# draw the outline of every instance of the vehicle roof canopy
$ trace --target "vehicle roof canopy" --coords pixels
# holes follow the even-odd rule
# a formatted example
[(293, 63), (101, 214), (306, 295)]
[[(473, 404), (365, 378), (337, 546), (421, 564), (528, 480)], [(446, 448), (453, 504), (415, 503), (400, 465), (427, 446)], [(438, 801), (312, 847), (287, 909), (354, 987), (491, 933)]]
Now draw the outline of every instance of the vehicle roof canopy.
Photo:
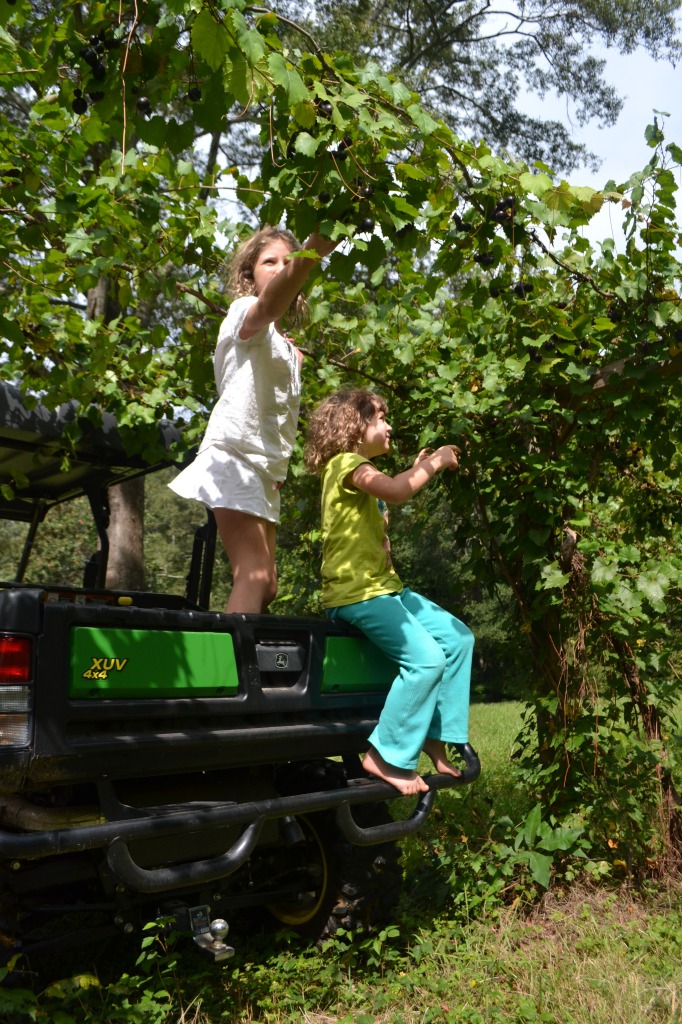
[[(74, 400), (51, 411), (39, 404), (28, 409), (18, 388), (0, 380), (0, 518), (29, 522), (35, 518), (36, 507), (41, 507), (43, 516), (52, 505), (103, 489), (131, 478), (160, 469), (176, 461), (170, 449), (181, 437), (179, 430), (168, 421), (159, 424), (159, 443), (152, 459), (147, 459), (141, 454), (128, 455), (114, 417), (106, 412), (101, 414), (101, 426), (96, 426), (84, 415), (81, 404)], [(70, 431), (80, 435), (74, 443), (68, 436)], [(10, 485), (11, 494), (1, 485)]]

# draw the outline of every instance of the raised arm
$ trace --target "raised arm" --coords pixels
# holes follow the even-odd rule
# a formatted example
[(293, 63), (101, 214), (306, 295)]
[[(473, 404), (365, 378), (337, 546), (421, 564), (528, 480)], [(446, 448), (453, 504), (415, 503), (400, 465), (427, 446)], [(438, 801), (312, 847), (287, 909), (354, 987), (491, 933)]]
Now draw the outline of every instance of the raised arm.
[(289, 257), (279, 272), (269, 280), (246, 315), (240, 333), (241, 340), (247, 340), (264, 327), (281, 319), (294, 301), (313, 269), (323, 257), (331, 253), (337, 244), (314, 231), (304, 244), (302, 249), (315, 251), (318, 258), (306, 257)]
[(349, 484), (379, 499), (391, 504), (401, 504), (409, 500), (439, 472), (445, 469), (455, 471), (458, 467), (458, 456), (460, 450), (455, 445), (445, 445), (432, 452), (425, 448), (421, 451), (411, 468), (393, 477), (381, 472), (370, 462), (364, 463), (357, 467), (350, 476)]

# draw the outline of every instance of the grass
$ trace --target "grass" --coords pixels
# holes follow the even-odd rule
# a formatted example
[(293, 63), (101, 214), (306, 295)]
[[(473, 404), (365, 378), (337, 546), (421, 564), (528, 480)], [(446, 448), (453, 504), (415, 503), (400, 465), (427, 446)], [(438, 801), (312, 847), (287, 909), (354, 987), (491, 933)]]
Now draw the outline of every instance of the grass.
[(522, 705), (514, 702), (472, 705), (470, 712), (470, 742), (478, 754), (482, 765), (481, 775), (475, 785), (475, 791), (483, 794), (494, 801), (499, 813), (512, 813), (519, 804), (525, 805), (525, 801), (510, 783), (509, 766), (513, 751), (514, 743), (522, 724)]
[[(272, 954), (259, 964), (242, 961), (216, 974), (200, 1000), (170, 1020), (198, 1024), (250, 1024), (257, 1021), (273, 1024), (467, 1024), (678, 1024), (682, 1019), (682, 890), (673, 887), (644, 902), (625, 891), (581, 890), (550, 896), (527, 918), (509, 909), (495, 922), (477, 921), (464, 927), (439, 919), (398, 945), (385, 944), (374, 957), (369, 947), (360, 961), (338, 942), (324, 950), (304, 953), (293, 948), (284, 953)], [(184, 986), (188, 995), (198, 989)]]

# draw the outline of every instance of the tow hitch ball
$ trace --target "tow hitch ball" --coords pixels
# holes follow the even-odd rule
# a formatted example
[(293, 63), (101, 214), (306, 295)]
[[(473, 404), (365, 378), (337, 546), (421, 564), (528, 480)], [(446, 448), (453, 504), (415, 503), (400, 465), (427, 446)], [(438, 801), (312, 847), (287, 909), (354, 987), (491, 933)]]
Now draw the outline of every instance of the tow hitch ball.
[(209, 919), (210, 907), (206, 905), (188, 909), (189, 919), (193, 939), (202, 952), (209, 956), (215, 962), (221, 962), (234, 955), (235, 949), (224, 942), (229, 930), (229, 924), (222, 918)]

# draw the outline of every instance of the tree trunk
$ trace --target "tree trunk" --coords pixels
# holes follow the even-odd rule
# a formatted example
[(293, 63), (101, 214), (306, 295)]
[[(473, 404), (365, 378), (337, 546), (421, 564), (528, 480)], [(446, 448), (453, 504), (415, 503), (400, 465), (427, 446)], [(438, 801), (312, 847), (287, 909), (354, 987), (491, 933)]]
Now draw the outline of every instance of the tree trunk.
[[(106, 587), (119, 590), (143, 590), (145, 586), (143, 532), (144, 500), (144, 476), (113, 486), (108, 492), (110, 519), (108, 531), (109, 541), (109, 553), (106, 580)], [(120, 307), (111, 292), (109, 278), (101, 277), (87, 295), (87, 319), (101, 317), (107, 322), (119, 315)]]
[(101, 277), (95, 286), (88, 291), (87, 298), (87, 304), (86, 319), (94, 319), (101, 315), (107, 321), (114, 318), (119, 312), (117, 305), (112, 300), (109, 291), (109, 282), (107, 278)]
[[(109, 562), (106, 568), (106, 586), (116, 590), (144, 590), (144, 542), (143, 538), (144, 494), (144, 476), (133, 479), (109, 488), (110, 521), (109, 526)], [(87, 319), (91, 319), (100, 315), (104, 322), (108, 322), (120, 313), (120, 306), (111, 292), (109, 278), (101, 278), (88, 293)]]
[(119, 590), (145, 590), (144, 543), (143, 531), (144, 513), (144, 476), (113, 486), (108, 492), (111, 513), (109, 531), (110, 548), (106, 582), (108, 588)]

